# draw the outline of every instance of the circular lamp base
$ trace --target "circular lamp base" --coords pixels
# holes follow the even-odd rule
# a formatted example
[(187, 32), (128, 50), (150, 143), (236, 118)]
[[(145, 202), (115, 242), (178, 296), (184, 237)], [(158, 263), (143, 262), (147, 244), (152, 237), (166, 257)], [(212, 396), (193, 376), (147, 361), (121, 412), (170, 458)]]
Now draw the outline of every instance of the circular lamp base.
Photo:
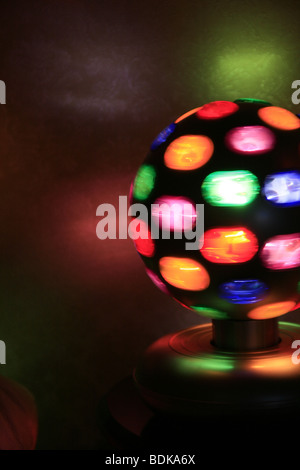
[(134, 372), (134, 380), (142, 397), (151, 409), (168, 414), (187, 417), (233, 413), (280, 409), (288, 410), (300, 407), (300, 365), (291, 358), (297, 355), (297, 348), (293, 347), (293, 342), (300, 339), (300, 326), (284, 322), (279, 322), (279, 341), (275, 346), (247, 352), (227, 351), (212, 345), (212, 328), (210, 324), (199, 326), (168, 335), (158, 340), (148, 348)]

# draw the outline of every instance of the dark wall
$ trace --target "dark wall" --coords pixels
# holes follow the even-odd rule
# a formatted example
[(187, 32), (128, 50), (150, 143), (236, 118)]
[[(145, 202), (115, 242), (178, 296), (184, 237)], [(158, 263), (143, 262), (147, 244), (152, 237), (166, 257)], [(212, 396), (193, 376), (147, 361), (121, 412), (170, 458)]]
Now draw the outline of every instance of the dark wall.
[[(300, 107), (291, 104), (291, 83), (300, 77), (299, 32), (299, 3), (290, 1), (163, 1), (30, 0), (26, 2), (11, 0), (0, 4), (0, 77), (7, 85), (7, 104), (0, 107), (0, 238), (1, 248), (0, 271), (0, 338), (7, 344), (7, 365), (0, 366), (2, 373), (26, 385), (36, 397), (40, 419), (39, 449), (94, 448), (102, 441), (96, 423), (96, 407), (101, 397), (115, 383), (130, 373), (143, 349), (162, 334), (204, 321), (170, 299), (152, 285), (130, 240), (99, 241), (96, 236), (96, 207), (103, 202), (117, 204), (119, 195), (126, 195), (135, 172), (146, 154), (150, 143), (159, 131), (184, 112), (211, 100), (253, 97), (264, 99), (299, 113)], [(296, 314), (289, 314), (286, 318), (298, 320)]]

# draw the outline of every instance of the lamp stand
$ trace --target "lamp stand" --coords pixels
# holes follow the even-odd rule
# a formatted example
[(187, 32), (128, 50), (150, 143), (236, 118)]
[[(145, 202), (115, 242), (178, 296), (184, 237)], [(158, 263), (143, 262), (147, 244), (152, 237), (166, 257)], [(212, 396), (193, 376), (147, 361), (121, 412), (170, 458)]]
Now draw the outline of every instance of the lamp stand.
[(282, 449), (298, 445), (298, 424), (300, 420), (300, 364), (294, 364), (291, 357), (298, 352), (292, 346), (294, 341), (300, 339), (300, 326), (272, 319), (260, 321), (215, 321), (211, 324), (194, 327), (163, 337), (150, 346), (135, 369), (133, 377), (129, 377), (118, 383), (102, 401), (99, 411), (99, 424), (109, 446), (114, 449), (153, 448), (165, 450), (169, 448), (182, 450), (210, 448), (229, 449), (233, 444), (240, 449), (259, 448), (264, 449), (267, 441)]
[(284, 322), (277, 323), (276, 319), (259, 321), (247, 321), (215, 320), (212, 326), (208, 323), (162, 337), (148, 348), (134, 371), (134, 379), (140, 394), (151, 409), (171, 415), (178, 415), (186, 417), (208, 414), (215, 414), (231, 412), (257, 411), (263, 409), (288, 408), (300, 406), (300, 364), (293, 364), (292, 356), (295, 351), (292, 346), (294, 341), (300, 339), (300, 326)]

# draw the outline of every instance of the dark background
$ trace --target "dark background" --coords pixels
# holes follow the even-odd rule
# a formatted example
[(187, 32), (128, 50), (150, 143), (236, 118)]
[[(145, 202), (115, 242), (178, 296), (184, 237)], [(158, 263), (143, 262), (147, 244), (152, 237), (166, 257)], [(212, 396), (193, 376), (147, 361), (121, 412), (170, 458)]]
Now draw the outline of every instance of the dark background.
[[(10, 0), (0, 5), (0, 77), (7, 85), (7, 104), (0, 107), (0, 248), (0, 337), (7, 345), (7, 365), (1, 365), (1, 373), (27, 386), (34, 394), (38, 405), (40, 425), (38, 449), (87, 449), (101, 446), (102, 437), (97, 425), (97, 406), (103, 395), (116, 383), (131, 372), (142, 351), (153, 341), (163, 334), (204, 321), (157, 290), (148, 278), (130, 239), (101, 241), (96, 236), (96, 207), (102, 203), (118, 204), (118, 196), (128, 194), (130, 183), (157, 133), (184, 112), (212, 100), (233, 100), (240, 97), (257, 97), (299, 113), (300, 107), (291, 104), (291, 82), (300, 78), (299, 29), (300, 3), (289, 1), (163, 1), (29, 0), (25, 2)], [(298, 319), (295, 313), (286, 315), (286, 319)]]

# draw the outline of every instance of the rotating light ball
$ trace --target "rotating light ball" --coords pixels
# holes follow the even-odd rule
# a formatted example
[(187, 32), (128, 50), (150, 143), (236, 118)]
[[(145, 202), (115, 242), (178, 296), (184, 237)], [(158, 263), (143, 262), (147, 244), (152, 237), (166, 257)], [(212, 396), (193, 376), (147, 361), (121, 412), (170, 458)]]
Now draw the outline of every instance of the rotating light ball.
[[(240, 99), (234, 102), (216, 101), (192, 110), (179, 118), (160, 133), (152, 144), (146, 159), (138, 171), (132, 186), (131, 203), (143, 203), (147, 209), (147, 217), (137, 219), (140, 235), (134, 242), (137, 250), (145, 264), (147, 273), (156, 286), (186, 307), (202, 315), (215, 319), (250, 320), (262, 320), (277, 317), (297, 308), (300, 296), (300, 119), (290, 111), (260, 100)], [(187, 235), (191, 235), (199, 216), (196, 205), (204, 205), (204, 234), (197, 240), (199, 248), (186, 250)], [(158, 226), (161, 231), (168, 225), (171, 237), (151, 239), (151, 224)]]

